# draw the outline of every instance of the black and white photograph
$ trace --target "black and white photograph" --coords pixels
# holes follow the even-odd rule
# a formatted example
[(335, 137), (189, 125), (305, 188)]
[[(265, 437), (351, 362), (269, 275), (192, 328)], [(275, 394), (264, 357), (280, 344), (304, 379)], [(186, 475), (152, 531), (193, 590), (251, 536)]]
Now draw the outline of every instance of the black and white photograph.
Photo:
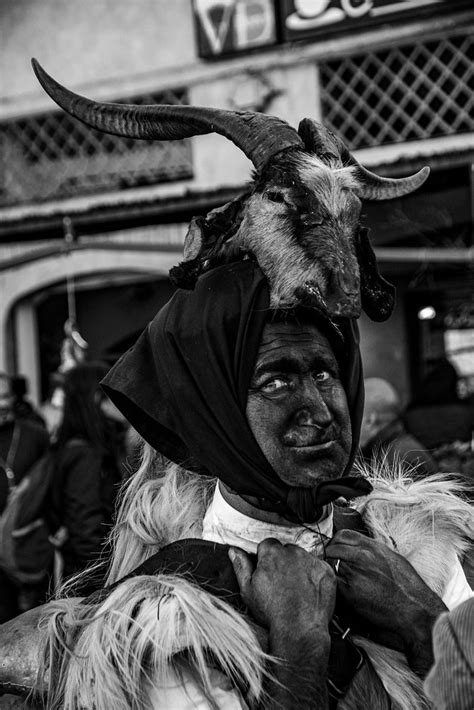
[(474, 7), (471, 0), (0, 0), (0, 710), (474, 710)]

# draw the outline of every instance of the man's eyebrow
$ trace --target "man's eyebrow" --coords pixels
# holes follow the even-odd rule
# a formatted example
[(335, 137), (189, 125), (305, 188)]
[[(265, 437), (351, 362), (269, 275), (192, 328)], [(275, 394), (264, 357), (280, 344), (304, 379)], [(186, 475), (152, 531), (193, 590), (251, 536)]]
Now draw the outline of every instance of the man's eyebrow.
[(298, 362), (292, 358), (285, 356), (283, 357), (277, 357), (273, 359), (269, 358), (263, 360), (256, 365), (253, 375), (255, 377), (267, 372), (294, 372), (298, 367)]
[[(302, 364), (300, 360), (285, 356), (273, 358), (269, 357), (257, 363), (253, 375), (253, 379), (269, 372), (277, 372), (288, 373), (300, 371)], [(311, 359), (310, 367), (330, 367), (337, 368), (337, 362), (335, 358), (327, 352), (323, 351), (314, 355)], [(306, 368), (306, 364), (304, 364), (304, 369)]]

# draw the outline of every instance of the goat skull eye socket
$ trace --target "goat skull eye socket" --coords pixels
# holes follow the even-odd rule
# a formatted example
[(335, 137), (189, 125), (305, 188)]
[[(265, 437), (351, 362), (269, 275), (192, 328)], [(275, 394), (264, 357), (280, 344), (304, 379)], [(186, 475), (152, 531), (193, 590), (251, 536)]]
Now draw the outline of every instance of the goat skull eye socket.
[(266, 192), (265, 193), (265, 198), (273, 202), (279, 203), (283, 203), (285, 201), (284, 198), (283, 194), (275, 190), (270, 190)]
[(324, 221), (321, 217), (317, 217), (313, 215), (302, 215), (301, 218), (302, 223), (307, 226), (315, 227), (320, 226), (322, 225)]

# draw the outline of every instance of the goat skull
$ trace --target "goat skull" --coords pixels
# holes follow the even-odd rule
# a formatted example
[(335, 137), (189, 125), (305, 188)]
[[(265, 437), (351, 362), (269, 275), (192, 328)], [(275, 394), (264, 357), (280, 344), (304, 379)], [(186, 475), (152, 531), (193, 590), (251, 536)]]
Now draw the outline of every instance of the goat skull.
[(361, 199), (385, 200), (410, 193), (423, 184), (430, 171), (425, 167), (413, 176), (399, 179), (382, 178), (363, 168), (349, 152), (340, 139), (314, 120), (304, 118), (297, 131), (280, 119), (263, 114), (196, 107), (159, 105), (143, 106), (95, 102), (70, 92), (53, 79), (32, 59), (34, 70), (44, 89), (64, 110), (94, 128), (117, 135), (143, 139), (171, 140), (213, 132), (220, 133), (234, 142), (254, 164), (256, 171), (250, 191), (237, 200), (211, 213), (204, 219), (193, 220), (185, 242), (185, 261), (169, 274), (177, 285), (191, 288), (198, 274), (222, 262), (253, 255), (269, 280), (272, 307), (287, 308), (302, 303), (320, 309), (331, 318), (358, 317), (362, 307), (373, 320), (386, 320), (393, 309), (394, 289), (378, 273), (375, 257), (365, 230), (360, 227)]

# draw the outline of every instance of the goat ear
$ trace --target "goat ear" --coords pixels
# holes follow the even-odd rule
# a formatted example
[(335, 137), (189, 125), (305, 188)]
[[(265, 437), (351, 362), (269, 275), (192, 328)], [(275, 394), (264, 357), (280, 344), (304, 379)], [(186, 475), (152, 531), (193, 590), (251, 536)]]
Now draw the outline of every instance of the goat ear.
[(203, 231), (204, 229), (204, 221), (203, 217), (192, 217), (184, 243), (184, 260), (189, 261), (194, 259), (198, 256), (202, 249), (204, 241)]
[(368, 236), (368, 229), (364, 228), (359, 228), (356, 240), (356, 252), (360, 271), (361, 287), (361, 296), (362, 308), (371, 319), (378, 322), (387, 320), (390, 316), (393, 310), (395, 303), (395, 290), (394, 286), (385, 280), (379, 272), (375, 254), (370, 243)]
[(204, 217), (200, 216), (192, 218), (184, 241), (184, 260), (170, 270), (169, 275), (172, 284), (177, 287), (189, 290), (193, 290), (198, 277), (206, 270), (226, 261), (226, 257), (232, 252), (232, 248), (228, 248), (227, 243), (238, 229), (242, 220), (244, 206), (249, 193), (245, 193), (221, 207), (214, 209)]
[(202, 263), (200, 257), (204, 241), (204, 217), (193, 217), (190, 223), (184, 242), (184, 261), (172, 268), (169, 272), (170, 281), (174, 286), (188, 290), (193, 290), (197, 279), (202, 271)]
[(220, 207), (209, 212), (205, 219), (206, 239), (209, 238), (222, 244), (235, 234), (239, 227), (242, 220), (244, 206), (251, 192), (247, 192), (233, 200)]

